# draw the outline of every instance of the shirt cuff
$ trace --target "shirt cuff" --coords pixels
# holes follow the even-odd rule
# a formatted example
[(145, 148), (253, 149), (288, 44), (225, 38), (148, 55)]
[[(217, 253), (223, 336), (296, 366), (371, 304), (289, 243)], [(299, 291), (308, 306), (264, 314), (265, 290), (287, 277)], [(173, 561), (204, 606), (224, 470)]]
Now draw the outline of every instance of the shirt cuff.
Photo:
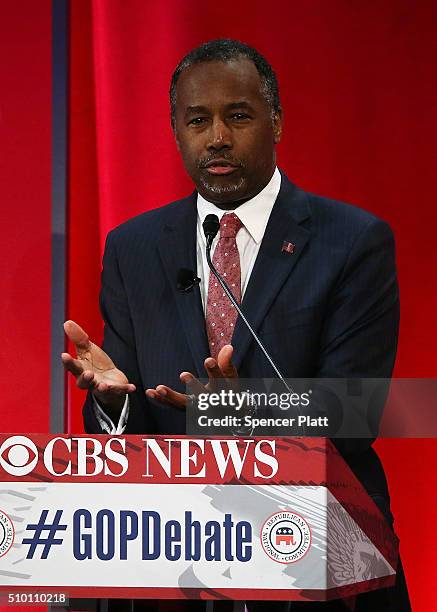
[(127, 393), (120, 417), (116, 426), (97, 401), (93, 394), (93, 409), (97, 420), (103, 432), (112, 435), (119, 435), (123, 433), (126, 427), (129, 414), (129, 397)]

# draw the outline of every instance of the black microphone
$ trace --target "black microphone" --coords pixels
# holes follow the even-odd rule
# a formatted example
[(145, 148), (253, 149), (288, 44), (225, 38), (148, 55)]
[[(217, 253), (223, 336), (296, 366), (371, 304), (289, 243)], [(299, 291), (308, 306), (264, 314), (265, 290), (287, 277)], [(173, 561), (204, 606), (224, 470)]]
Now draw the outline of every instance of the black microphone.
[(208, 214), (203, 223), (203, 229), (207, 241), (206, 252), (206, 256), (209, 268), (217, 279), (223, 289), (245, 324), (254, 339), (262, 351), (272, 368), (287, 390), (290, 394), (294, 392), (289, 386), (260, 339), (246, 318), (237, 302), (227, 284), (217, 271), (211, 260), (211, 249), (212, 243), (220, 227), (220, 223), (218, 217), (213, 214)]
[(177, 277), (177, 288), (179, 292), (186, 293), (191, 291), (194, 287), (200, 283), (201, 279), (197, 277), (195, 273), (191, 269), (182, 268), (178, 270)]
[(218, 218), (215, 214), (210, 214), (206, 216), (206, 217), (202, 225), (207, 242), (207, 249), (210, 249), (213, 241), (218, 232), (220, 227), (220, 223)]

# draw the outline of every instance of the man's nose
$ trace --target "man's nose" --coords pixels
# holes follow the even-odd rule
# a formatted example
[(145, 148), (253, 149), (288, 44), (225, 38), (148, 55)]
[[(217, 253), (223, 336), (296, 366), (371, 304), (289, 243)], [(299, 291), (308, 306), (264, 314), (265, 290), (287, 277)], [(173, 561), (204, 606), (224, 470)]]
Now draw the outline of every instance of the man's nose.
[(210, 129), (209, 138), (207, 146), (208, 150), (219, 150), (225, 148), (232, 148), (232, 143), (231, 132), (229, 128), (224, 121), (219, 119), (215, 119), (212, 123)]

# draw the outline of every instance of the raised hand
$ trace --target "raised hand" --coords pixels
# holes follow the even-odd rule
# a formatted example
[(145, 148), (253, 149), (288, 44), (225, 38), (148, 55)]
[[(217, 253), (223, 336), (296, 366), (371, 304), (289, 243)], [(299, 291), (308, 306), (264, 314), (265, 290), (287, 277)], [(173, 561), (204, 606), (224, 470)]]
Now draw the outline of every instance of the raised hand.
[[(189, 372), (181, 372), (180, 377), (181, 381), (185, 383), (193, 394), (196, 395), (213, 391), (215, 382), (221, 379), (225, 379), (230, 380), (238, 378), (238, 373), (232, 362), (233, 347), (230, 345), (224, 345), (220, 351), (216, 359), (209, 357), (205, 360), (204, 365), (208, 376), (209, 382), (205, 386)], [(170, 404), (182, 409), (186, 407), (190, 399), (188, 395), (176, 391), (164, 385), (159, 385), (154, 389), (146, 389), (146, 395), (150, 398), (166, 404)]]
[(124, 403), (126, 394), (135, 391), (135, 386), (129, 382), (124, 373), (117, 368), (109, 356), (99, 347), (91, 341), (85, 331), (76, 323), (70, 320), (64, 323), (64, 331), (76, 347), (77, 357), (73, 358), (69, 353), (62, 353), (61, 357), (65, 370), (70, 372), (76, 379), (76, 383), (79, 388), (91, 390), (100, 404), (109, 409), (115, 415), (120, 412)]

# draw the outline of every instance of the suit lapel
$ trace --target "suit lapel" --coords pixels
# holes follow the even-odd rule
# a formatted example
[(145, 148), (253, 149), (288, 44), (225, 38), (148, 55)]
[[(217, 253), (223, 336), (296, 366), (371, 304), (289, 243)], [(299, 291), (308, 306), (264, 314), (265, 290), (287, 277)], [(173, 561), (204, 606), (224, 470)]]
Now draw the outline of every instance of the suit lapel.
[[(310, 236), (309, 231), (300, 225), (311, 215), (305, 194), (289, 182), (286, 177), (282, 174), (281, 188), (271, 214), (249, 282), (242, 303), (242, 309), (253, 328), (257, 331), (281, 288), (297, 263), (302, 252)], [(238, 370), (253, 338), (240, 318), (238, 318), (232, 341), (234, 348), (234, 364)], [(288, 244), (288, 252), (282, 248)]]
[[(296, 264), (310, 236), (310, 232), (301, 225), (310, 215), (309, 207), (304, 193), (293, 185), (282, 175), (281, 189), (272, 211), (260, 249), (243, 299), (242, 308), (252, 326), (258, 330), (271, 305)], [(158, 249), (173, 295), (181, 323), (181, 327), (186, 336), (197, 372), (192, 372), (201, 377), (205, 376), (203, 362), (209, 353), (204, 314), (199, 287), (184, 293), (177, 290), (177, 275), (180, 268), (187, 268), (196, 273), (197, 267), (196, 242), (197, 216), (196, 191), (191, 196), (178, 203), (171, 221), (166, 223), (158, 240)], [(234, 364), (238, 369), (253, 339), (239, 317), (232, 340), (234, 348)], [(292, 245), (293, 253), (281, 250), (284, 242)]]
[(186, 335), (188, 344), (197, 370), (194, 374), (204, 377), (205, 373), (203, 364), (204, 360), (209, 354), (204, 315), (200, 293), (199, 286), (187, 292), (182, 292), (177, 289), (177, 280), (178, 272), (182, 267), (191, 270), (196, 274), (197, 266), (196, 243), (197, 211), (196, 200), (197, 194), (195, 193), (178, 204), (171, 222), (165, 225), (158, 241), (158, 250), (168, 278), (181, 322), (181, 328)]

